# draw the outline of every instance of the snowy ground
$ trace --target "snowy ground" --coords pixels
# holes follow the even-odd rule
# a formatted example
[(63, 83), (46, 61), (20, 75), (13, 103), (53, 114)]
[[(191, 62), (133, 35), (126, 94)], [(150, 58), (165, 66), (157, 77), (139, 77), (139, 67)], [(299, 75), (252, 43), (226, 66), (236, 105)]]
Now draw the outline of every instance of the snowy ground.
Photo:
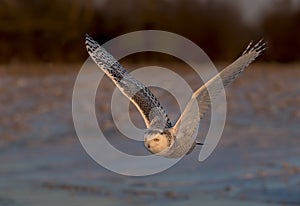
[[(200, 147), (171, 168), (161, 173), (145, 177), (129, 177), (115, 174), (105, 169), (92, 160), (81, 146), (75, 132), (71, 113), (73, 85), (81, 65), (17, 65), (0, 67), (0, 164), (0, 206), (37, 205), (130, 205), (134, 204), (151, 205), (165, 204), (184, 205), (300, 205), (300, 199), (300, 128), (300, 65), (254, 64), (232, 85), (227, 89), (228, 113), (224, 133), (214, 153), (204, 162), (197, 162)], [(115, 129), (111, 119), (109, 102), (113, 85), (108, 81), (104, 81), (107, 92), (99, 91), (96, 99), (99, 124), (111, 137), (113, 143), (117, 143), (122, 137)], [(178, 107), (175, 103), (169, 105), (168, 101), (173, 101), (171, 97), (164, 97), (166, 93), (156, 92), (163, 105), (168, 104), (166, 110), (175, 114), (171, 118), (177, 117)], [(115, 145), (124, 151), (141, 151), (147, 153), (144, 148), (125, 140), (126, 144)], [(137, 112), (131, 108), (133, 121), (140, 120)], [(209, 117), (202, 122), (203, 129), (208, 126)], [(193, 79), (192, 73), (184, 73), (188, 79)], [(122, 162), (114, 162), (111, 164), (122, 164)]]

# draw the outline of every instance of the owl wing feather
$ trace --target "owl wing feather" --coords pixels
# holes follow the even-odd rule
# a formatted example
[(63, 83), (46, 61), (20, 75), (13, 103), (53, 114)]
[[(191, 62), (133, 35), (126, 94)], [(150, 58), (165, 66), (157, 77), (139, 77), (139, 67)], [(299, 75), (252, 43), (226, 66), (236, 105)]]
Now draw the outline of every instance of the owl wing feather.
[(181, 138), (186, 139), (183, 141), (187, 141), (186, 137), (187, 138), (192, 138), (196, 131), (199, 125), (200, 121), (203, 117), (212, 104), (224, 89), (227, 86), (237, 78), (242, 71), (259, 56), (261, 55), (266, 48), (266, 43), (262, 40), (253, 46), (251, 42), (247, 47), (241, 56), (235, 61), (224, 69), (218, 74), (207, 82), (197, 90), (193, 94), (190, 100), (176, 123), (172, 129), (177, 138)]
[(153, 95), (151, 91), (139, 81), (134, 78), (116, 59), (87, 34), (85, 41), (87, 50), (90, 56), (97, 65), (116, 85), (120, 90), (136, 107), (142, 116), (145, 122), (147, 128), (157, 128), (162, 129), (171, 127), (171, 123), (165, 111), (159, 102), (157, 98)]

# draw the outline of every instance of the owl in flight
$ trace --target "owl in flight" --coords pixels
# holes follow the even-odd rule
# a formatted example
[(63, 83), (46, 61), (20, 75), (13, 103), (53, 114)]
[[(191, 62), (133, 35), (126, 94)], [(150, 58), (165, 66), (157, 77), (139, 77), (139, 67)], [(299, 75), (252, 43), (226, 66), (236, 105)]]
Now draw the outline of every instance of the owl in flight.
[(136, 107), (142, 116), (145, 122), (147, 128), (144, 134), (144, 145), (151, 153), (169, 158), (178, 158), (190, 153), (194, 149), (195, 145), (204, 145), (193, 138), (196, 133), (200, 121), (212, 103), (224, 88), (236, 79), (238, 75), (266, 49), (266, 44), (262, 40), (253, 46), (252, 41), (239, 58), (194, 92), (190, 100), (176, 123), (173, 125), (158, 100), (144, 84), (137, 80), (110, 54), (94, 40), (90, 36), (86, 35), (85, 41), (87, 50), (90, 56), (97, 65), (116, 85), (120, 90)]

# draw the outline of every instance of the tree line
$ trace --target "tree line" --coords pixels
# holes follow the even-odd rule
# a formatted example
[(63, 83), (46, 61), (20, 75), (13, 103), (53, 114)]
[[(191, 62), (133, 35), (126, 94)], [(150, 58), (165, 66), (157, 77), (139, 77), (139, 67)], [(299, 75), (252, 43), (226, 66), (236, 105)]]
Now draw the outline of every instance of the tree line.
[(16, 61), (25, 62), (41, 61), (46, 62), (70, 62), (83, 61), (87, 56), (84, 46), (84, 34), (89, 33), (101, 43), (124, 33), (147, 29), (154, 29), (170, 31), (185, 36), (200, 46), (213, 60), (224, 61), (231, 60), (239, 54), (250, 40), (257, 40), (263, 37), (268, 41), (268, 50), (262, 58), (267, 61), (292, 62), (300, 60), (300, 8), (295, 8), (285, 0), (279, 0), (275, 6), (268, 9), (264, 14), (260, 21), (253, 25), (246, 23), (239, 7), (224, 1), (212, 0), (207, 1), (195, 0), (179, 0), (175, 1), (165, 0), (108, 0), (98, 3), (92, 0), (1, 0), (0, 5), (0, 62), (7, 63)]

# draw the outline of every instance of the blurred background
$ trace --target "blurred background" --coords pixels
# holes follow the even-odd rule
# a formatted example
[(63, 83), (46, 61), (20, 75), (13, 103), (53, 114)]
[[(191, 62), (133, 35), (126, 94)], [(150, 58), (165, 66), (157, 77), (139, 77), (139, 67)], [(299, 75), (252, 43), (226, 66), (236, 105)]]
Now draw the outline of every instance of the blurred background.
[[(0, 206), (35, 205), (162, 205), (197, 205), (201, 203), (205, 205), (300, 205), (300, 133), (299, 129), (300, 121), (300, 0), (153, 0), (0, 0), (0, 195)], [(101, 167), (90, 158), (80, 144), (76, 135), (72, 119), (72, 93), (77, 73), (88, 56), (84, 43), (84, 34), (88, 33), (102, 44), (111, 39), (128, 32), (148, 29), (163, 30), (179, 34), (191, 40), (203, 49), (220, 69), (238, 57), (251, 40), (265, 39), (268, 43), (268, 50), (226, 90), (228, 111), (227, 120), (222, 138), (213, 154), (204, 162), (197, 162), (200, 147), (169, 170), (152, 176), (136, 178), (117, 175)], [(121, 135), (113, 124), (110, 108), (111, 95), (115, 86), (106, 78), (101, 84), (105, 91), (99, 89), (96, 99), (96, 105), (99, 125), (117, 148), (126, 152), (147, 153), (142, 144), (133, 143)], [(141, 66), (158, 65), (173, 69), (189, 80), (194, 90), (202, 85), (189, 71), (186, 65), (175, 58), (160, 54), (147, 53), (131, 55), (120, 61), (131, 71)], [(154, 88), (154, 92), (165, 106), (173, 121), (179, 116), (178, 106), (173, 97), (167, 93)], [(131, 117), (135, 123), (141, 121), (139, 114), (131, 105)], [(209, 125), (210, 115), (201, 122), (201, 128), (206, 132)], [(199, 136), (204, 137), (206, 133), (200, 131)], [(111, 164), (123, 164), (117, 160)]]
[(85, 60), (86, 56), (83, 41), (84, 34), (89, 33), (102, 43), (122, 34), (138, 30), (151, 29), (163, 30), (177, 33), (186, 37), (193, 41), (206, 51), (213, 60), (230, 61), (250, 40), (264, 38), (269, 42), (269, 49), (263, 59), (269, 61), (287, 62), (296, 61), (300, 59), (299, 49), (300, 45), (299, 38), (300, 6), (298, 0), (272, 0), (262, 1), (256, 0), (251, 2), (244, 0), (233, 1), (211, 0), (178, 0), (174, 1), (164, 0), (149, 0), (143, 1), (129, 0), (125, 2), (118, 0), (97, 0), (55, 1), (45, 0), (41, 1), (29, 0), (24, 1), (14, 0), (2, 0), (0, 10), (0, 61), (4, 63), (19, 62), (79, 62)]

